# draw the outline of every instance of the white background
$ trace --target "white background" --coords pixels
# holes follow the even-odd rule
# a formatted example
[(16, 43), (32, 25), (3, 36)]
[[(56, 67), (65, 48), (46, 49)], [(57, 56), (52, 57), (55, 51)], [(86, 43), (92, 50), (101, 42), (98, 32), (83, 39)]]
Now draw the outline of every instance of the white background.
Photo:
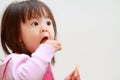
[[(63, 48), (61, 52), (56, 53), (56, 64), (53, 68), (54, 73), (56, 80), (64, 80), (65, 76), (71, 72), (74, 68), (76, 64), (80, 64), (80, 68), (81, 80), (120, 80), (120, 0), (43, 0), (51, 9), (54, 15), (57, 24), (58, 30), (58, 40), (62, 42)], [(2, 13), (4, 7), (8, 4), (14, 0), (1, 0), (0, 3), (0, 12)], [(1, 58), (4, 58), (2, 50), (0, 54)]]

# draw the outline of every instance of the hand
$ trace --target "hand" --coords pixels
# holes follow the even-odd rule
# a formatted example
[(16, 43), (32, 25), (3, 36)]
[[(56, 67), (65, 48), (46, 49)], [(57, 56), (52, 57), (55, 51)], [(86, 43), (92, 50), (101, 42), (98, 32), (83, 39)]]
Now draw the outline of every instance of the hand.
[(74, 74), (74, 70), (71, 74), (70, 72), (70, 75), (66, 76), (65, 80), (80, 80), (80, 74), (78, 73), (75, 77)]
[(54, 48), (56, 52), (61, 50), (62, 49), (61, 44), (62, 43), (55, 40), (48, 40), (43, 44), (47, 44), (50, 45)]

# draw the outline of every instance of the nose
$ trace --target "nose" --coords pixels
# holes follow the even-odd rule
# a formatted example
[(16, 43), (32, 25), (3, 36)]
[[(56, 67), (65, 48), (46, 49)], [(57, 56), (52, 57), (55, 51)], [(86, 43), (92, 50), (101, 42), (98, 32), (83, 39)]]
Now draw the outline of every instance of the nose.
[(47, 32), (48, 31), (45, 27), (41, 27), (40, 32)]

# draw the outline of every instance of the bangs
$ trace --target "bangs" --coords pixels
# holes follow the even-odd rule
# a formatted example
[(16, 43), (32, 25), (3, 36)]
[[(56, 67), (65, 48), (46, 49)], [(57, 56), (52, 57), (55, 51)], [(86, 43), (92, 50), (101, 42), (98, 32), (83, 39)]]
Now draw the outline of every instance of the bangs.
[(19, 16), (20, 22), (21, 20), (24, 24), (26, 21), (27, 20), (29, 20), (34, 17), (44, 17), (52, 19), (53, 18), (52, 15), (51, 11), (49, 9), (44, 3), (40, 2), (36, 2), (32, 1), (34, 2), (30, 1), (32, 2), (22, 4), (21, 8), (19, 12)]

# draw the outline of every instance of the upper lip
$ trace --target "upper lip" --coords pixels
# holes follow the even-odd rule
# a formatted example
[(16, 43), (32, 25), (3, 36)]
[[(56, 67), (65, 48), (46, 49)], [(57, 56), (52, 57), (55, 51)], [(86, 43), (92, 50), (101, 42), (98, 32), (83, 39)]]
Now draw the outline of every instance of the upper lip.
[(40, 44), (46, 42), (49, 38), (49, 36), (45, 36), (41, 38)]

